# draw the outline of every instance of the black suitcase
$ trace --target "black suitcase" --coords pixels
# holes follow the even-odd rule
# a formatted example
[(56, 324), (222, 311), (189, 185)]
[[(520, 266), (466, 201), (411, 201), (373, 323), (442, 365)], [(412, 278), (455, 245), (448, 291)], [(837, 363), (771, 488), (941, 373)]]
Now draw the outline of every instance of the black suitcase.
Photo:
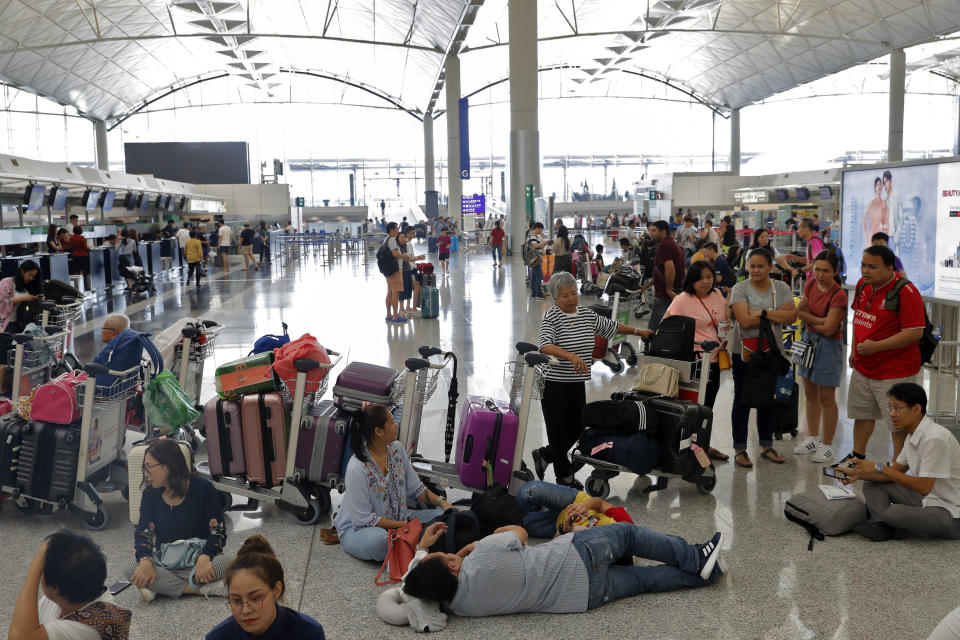
[(622, 466), (639, 475), (648, 474), (656, 468), (662, 456), (661, 448), (656, 438), (649, 437), (644, 433), (627, 434), (620, 432), (595, 429), (586, 429), (580, 437), (578, 449), (581, 454), (588, 457)]
[(66, 426), (35, 422), (28, 422), (23, 431), (22, 442), (18, 461), (16, 484), (21, 493), (25, 496), (54, 502), (63, 499), (69, 502), (73, 500), (75, 490), (80, 436), (80, 430)]
[(9, 488), (15, 486), (17, 465), (22, 443), (22, 433), (26, 424), (15, 418), (8, 418), (0, 422), (0, 486)]
[(56, 279), (50, 279), (42, 283), (42, 290), (45, 298), (58, 304), (62, 304), (79, 300), (83, 300), (83, 294), (76, 288), (70, 284)]
[(661, 456), (657, 469), (666, 473), (676, 474), (690, 481), (694, 481), (703, 473), (703, 467), (690, 447), (693, 443), (705, 450), (709, 448), (712, 428), (712, 409), (696, 403), (671, 397), (657, 396), (650, 400), (648, 407), (658, 415), (658, 438), (661, 448)]

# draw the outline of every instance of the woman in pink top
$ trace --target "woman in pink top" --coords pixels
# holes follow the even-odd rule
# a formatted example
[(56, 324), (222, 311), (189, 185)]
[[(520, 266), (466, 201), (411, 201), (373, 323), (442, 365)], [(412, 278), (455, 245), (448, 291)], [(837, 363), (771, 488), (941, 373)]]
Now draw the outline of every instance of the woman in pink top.
[[(728, 310), (722, 293), (715, 286), (715, 272), (713, 266), (705, 260), (692, 262), (687, 270), (681, 293), (674, 297), (663, 318), (675, 315), (690, 317), (696, 320), (695, 342), (715, 341), (722, 345), (713, 349), (704, 405), (712, 409), (719, 389), (720, 380), (719, 351), (725, 346), (728, 321)], [(708, 453), (711, 458), (718, 460), (726, 460), (730, 457), (710, 446)]]

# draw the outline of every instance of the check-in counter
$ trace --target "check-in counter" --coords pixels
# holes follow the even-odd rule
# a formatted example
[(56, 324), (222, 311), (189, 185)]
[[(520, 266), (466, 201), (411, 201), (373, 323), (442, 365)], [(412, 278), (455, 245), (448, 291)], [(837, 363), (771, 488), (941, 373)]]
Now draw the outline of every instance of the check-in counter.
[(89, 278), (89, 288), (93, 291), (98, 291), (106, 288), (105, 259), (105, 254), (103, 249), (98, 248), (89, 250), (89, 258), (90, 268), (88, 276)]
[(7, 257), (2, 260), (2, 276), (3, 278), (15, 276), (18, 273), (20, 265), (25, 261), (30, 260), (36, 261), (38, 256), (30, 255), (25, 256)]
[(98, 249), (104, 252), (104, 269), (106, 282), (107, 286), (115, 286), (123, 283), (118, 271), (119, 252), (117, 248), (103, 247)]
[(165, 258), (170, 258), (170, 264), (172, 268), (177, 268), (182, 266), (178, 240), (175, 238), (168, 238), (160, 241), (161, 243), (161, 255)]
[(162, 270), (161, 241), (152, 241), (144, 243), (147, 247), (148, 253), (148, 259), (147, 264), (144, 265), (150, 275), (158, 275)]
[(57, 254), (38, 254), (37, 259), (40, 266), (43, 280), (54, 279), (64, 282), (69, 282), (69, 269), (68, 254), (63, 253)]

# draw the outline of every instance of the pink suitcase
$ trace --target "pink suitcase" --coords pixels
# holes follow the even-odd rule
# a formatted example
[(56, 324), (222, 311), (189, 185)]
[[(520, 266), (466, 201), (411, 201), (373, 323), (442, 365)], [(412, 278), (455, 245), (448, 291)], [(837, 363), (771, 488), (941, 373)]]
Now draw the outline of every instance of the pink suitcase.
[(480, 396), (467, 396), (463, 408), (456, 450), (456, 465), (460, 479), (466, 486), (479, 489), (491, 487), (485, 461), (492, 463), (492, 482), (508, 486), (513, 468), (514, 451), (518, 435), (518, 418), (511, 411), (507, 402)]
[(276, 392), (262, 392), (255, 394), (244, 396), (241, 403), (243, 442), (248, 480), (268, 487), (283, 483), (286, 467), (287, 423), (281, 394)]
[(223, 475), (234, 476), (244, 473), (246, 469), (243, 442), (243, 434), (240, 403), (221, 399), (214, 397), (204, 406), (204, 417), (206, 428), (207, 448), (210, 472), (213, 476)]

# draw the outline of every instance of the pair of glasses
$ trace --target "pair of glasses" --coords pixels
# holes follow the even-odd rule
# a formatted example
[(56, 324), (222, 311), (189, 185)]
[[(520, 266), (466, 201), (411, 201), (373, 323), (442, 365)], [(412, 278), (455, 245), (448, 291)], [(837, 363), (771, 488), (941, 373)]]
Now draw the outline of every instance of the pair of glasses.
[(153, 468), (161, 466), (161, 463), (158, 463), (151, 465), (144, 463), (142, 469), (143, 474), (146, 476), (150, 476)]
[(232, 611), (237, 612), (241, 612), (248, 604), (252, 611), (258, 611), (262, 608), (264, 601), (268, 594), (261, 594), (251, 597), (249, 600), (240, 598), (231, 597), (229, 600), (229, 605)]

